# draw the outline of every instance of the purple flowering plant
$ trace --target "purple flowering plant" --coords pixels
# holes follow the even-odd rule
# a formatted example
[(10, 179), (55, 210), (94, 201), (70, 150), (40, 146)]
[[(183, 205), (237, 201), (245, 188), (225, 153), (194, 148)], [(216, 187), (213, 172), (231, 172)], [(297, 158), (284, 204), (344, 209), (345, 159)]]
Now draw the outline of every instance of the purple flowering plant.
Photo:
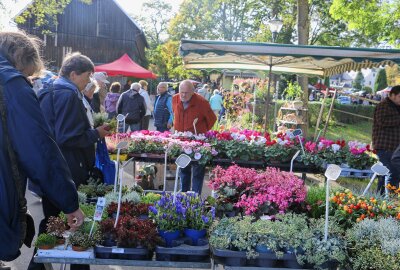
[(196, 193), (187, 193), (183, 198), (183, 204), (186, 209), (186, 228), (198, 230), (208, 229), (211, 225), (215, 217), (215, 207), (208, 208), (206, 204), (204, 199), (203, 201), (200, 196)]
[(149, 218), (153, 219), (157, 225), (159, 230), (168, 231), (172, 231), (181, 230), (185, 227), (186, 221), (186, 213), (187, 209), (183, 204), (183, 199), (185, 195), (181, 193), (177, 193), (176, 203), (173, 202), (173, 194), (167, 193), (163, 193), (159, 201), (157, 201), (154, 205), (149, 207)]
[(159, 230), (170, 231), (182, 230), (183, 228), (187, 228), (199, 230), (206, 229), (210, 227), (215, 217), (215, 207), (207, 208), (205, 201), (201, 199), (199, 195), (194, 193), (177, 193), (176, 203), (173, 202), (173, 194), (169, 193), (164, 193), (161, 197), (161, 199), (152, 206), (149, 207), (149, 217), (155, 221)]

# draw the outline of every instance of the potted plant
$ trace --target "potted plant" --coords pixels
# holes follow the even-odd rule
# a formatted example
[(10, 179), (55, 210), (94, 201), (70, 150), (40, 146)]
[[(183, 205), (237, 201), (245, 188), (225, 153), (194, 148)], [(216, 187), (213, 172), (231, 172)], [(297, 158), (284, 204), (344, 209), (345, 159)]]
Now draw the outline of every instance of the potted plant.
[(116, 242), (117, 235), (116, 234), (116, 228), (114, 227), (115, 221), (115, 220), (111, 218), (109, 218), (102, 220), (99, 224), (99, 228), (103, 237), (103, 245), (107, 247), (116, 246), (117, 243)]
[(70, 235), (71, 236), (67, 239), (71, 245), (73, 250), (76, 251), (85, 251), (91, 247), (93, 247), (97, 244), (101, 242), (101, 234), (97, 231), (92, 234), (92, 236), (88, 235), (90, 234), (83, 231), (79, 230)]
[(154, 204), (150, 204), (140, 203), (134, 205), (132, 211), (132, 216), (137, 217), (141, 219), (148, 219), (149, 211), (149, 207), (153, 205)]
[(119, 247), (130, 248), (146, 248), (150, 250), (154, 249), (156, 245), (160, 242), (160, 239), (157, 232), (156, 225), (152, 221), (148, 220), (141, 220), (135, 217), (123, 216), (118, 222), (116, 230), (117, 239), (117, 243)]
[(346, 240), (349, 252), (351, 268), (355, 270), (370, 269), (379, 269), (386, 270), (399, 269), (398, 264), (400, 257), (400, 224), (395, 218), (383, 218), (378, 220), (366, 219), (358, 223), (346, 232)]
[[(131, 217), (133, 214), (133, 210), (135, 206), (132, 202), (126, 201), (122, 201), (120, 207), (120, 216), (130, 215)], [(107, 207), (107, 211), (108, 217), (110, 217), (115, 218), (117, 213), (118, 207), (118, 203), (115, 202), (111, 202)]]
[(192, 239), (192, 245), (198, 245), (198, 240), (206, 235), (207, 230), (212, 223), (215, 217), (215, 208), (213, 207), (207, 210), (205, 202), (198, 194), (194, 193), (187, 193), (183, 198), (183, 204), (186, 209), (186, 223), (184, 231), (185, 235)]
[(350, 141), (349, 143), (348, 141), (349, 151), (346, 156), (346, 161), (349, 167), (355, 169), (363, 170), (368, 168), (372, 166), (376, 161), (376, 159), (371, 156), (372, 151), (371, 150), (369, 145), (355, 141)]
[(141, 197), (141, 202), (145, 204), (152, 204), (152, 205), (156, 203), (156, 202), (160, 200), (161, 196), (160, 194), (155, 194), (157, 193), (148, 192), (150, 193), (146, 193), (145, 195)]
[(137, 184), (143, 188), (145, 190), (154, 190), (154, 181), (157, 171), (155, 164), (148, 164), (146, 165), (141, 167), (139, 171), (139, 174), (136, 179), (137, 179)]
[(97, 201), (97, 197), (101, 197), (105, 196), (105, 194), (109, 192), (113, 189), (113, 185), (107, 185), (102, 182), (101, 179), (96, 179), (92, 177), (88, 180), (88, 184), (79, 186), (78, 191), (79, 191), (86, 194), (89, 202), (94, 203), (98, 202)]
[(37, 247), (39, 249), (53, 249), (56, 244), (57, 240), (56, 236), (49, 234), (43, 233), (39, 235), (35, 242), (35, 247)]
[[(233, 217), (231, 218), (224, 218), (214, 223), (210, 230), (210, 235), (209, 242), (214, 258), (217, 263), (224, 264), (230, 266), (244, 266), (246, 263), (246, 256), (245, 249), (242, 253), (240, 257), (237, 251), (240, 249), (232, 242), (241, 237), (239, 236), (246, 233), (236, 229), (237, 223), (242, 219), (239, 217)], [(246, 249), (245, 247), (241, 246), (241, 248)], [(240, 235), (236, 235), (239, 232)]]
[(310, 228), (312, 236), (305, 240), (301, 246), (301, 251), (303, 252), (297, 254), (297, 260), (303, 264), (307, 263), (311, 265), (316, 269), (336, 269), (340, 265), (345, 265), (348, 258), (347, 248), (345, 240), (343, 236), (343, 229), (338, 224), (335, 219), (331, 218), (328, 229), (329, 233), (327, 242), (324, 239), (324, 227), (325, 221), (322, 219), (310, 220), (309, 228)]
[(265, 148), (265, 157), (266, 161), (272, 164), (280, 164), (289, 162), (298, 149), (294, 146), (292, 141), (287, 138), (283, 137), (283, 139), (279, 138), (275, 141)]
[(47, 225), (47, 233), (53, 235), (57, 237), (57, 243), (60, 244), (64, 244), (65, 240), (63, 236), (64, 232), (67, 230), (67, 226), (64, 220), (59, 217), (55, 217), (51, 216), (52, 217), (49, 217), (46, 227)]
[(177, 193), (176, 198), (176, 202), (174, 203), (173, 195), (168, 193), (164, 193), (159, 201), (153, 206), (149, 206), (149, 217), (156, 223), (160, 236), (164, 239), (167, 246), (171, 247), (173, 241), (180, 237), (181, 230), (185, 227), (185, 209), (182, 200), (184, 196), (182, 193)]

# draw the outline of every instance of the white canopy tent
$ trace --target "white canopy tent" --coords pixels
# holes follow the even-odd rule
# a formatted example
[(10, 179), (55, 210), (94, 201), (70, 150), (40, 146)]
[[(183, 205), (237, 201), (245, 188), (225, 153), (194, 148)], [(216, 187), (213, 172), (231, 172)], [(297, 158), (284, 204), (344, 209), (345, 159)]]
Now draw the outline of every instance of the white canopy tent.
[(181, 40), (180, 53), (183, 57), (184, 66), (189, 69), (214, 70), (230, 70), (267, 71), (269, 75), (265, 115), (265, 122), (264, 129), (267, 130), (269, 117), (268, 113), (270, 101), (270, 95), (271, 73), (286, 73), (307, 76), (327, 77), (333, 75), (353, 70), (357, 71), (366, 68), (378, 67), (388, 65), (392, 66), (400, 63), (400, 50), (384, 49), (354, 48), (319, 46), (262, 43), (240, 42), (220, 41), (198, 40)]
[(218, 41), (193, 40), (181, 40), (180, 52), (183, 57), (184, 66), (189, 69), (218, 70), (244, 70), (271, 71), (274, 73), (288, 73), (313, 76), (325, 77), (353, 70), (398, 64), (400, 63), (400, 50), (384, 49), (373, 49), (299, 45), (262, 43)]

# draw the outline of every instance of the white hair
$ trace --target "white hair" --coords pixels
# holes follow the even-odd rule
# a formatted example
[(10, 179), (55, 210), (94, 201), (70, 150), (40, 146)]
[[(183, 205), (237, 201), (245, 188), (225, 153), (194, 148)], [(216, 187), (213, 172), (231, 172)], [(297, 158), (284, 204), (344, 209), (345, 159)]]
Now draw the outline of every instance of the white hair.
[(138, 91), (141, 89), (141, 85), (138, 83), (132, 83), (130, 87), (130, 89), (132, 89)]

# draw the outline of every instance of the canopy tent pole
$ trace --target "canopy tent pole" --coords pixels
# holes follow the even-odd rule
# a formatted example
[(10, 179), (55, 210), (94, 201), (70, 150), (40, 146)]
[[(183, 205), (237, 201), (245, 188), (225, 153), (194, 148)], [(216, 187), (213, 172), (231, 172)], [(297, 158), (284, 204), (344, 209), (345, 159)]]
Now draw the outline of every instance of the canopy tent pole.
[(325, 125), (323, 131), (323, 136), (325, 137), (327, 129), (331, 115), (333, 110), (334, 104), (334, 103), (336, 96), (337, 91), (335, 88), (334, 94), (332, 100), (332, 101), (329, 112), (328, 113), (328, 114)]
[(318, 131), (319, 126), (323, 115), (324, 105), (327, 95), (329, 90), (327, 89), (325, 93), (324, 98), (323, 98), (320, 110), (318, 118), (316, 123), (314, 135), (314, 140), (316, 140), (317, 139)]
[(254, 130), (255, 119), (256, 105), (257, 104), (256, 101), (256, 88), (258, 87), (254, 87), (254, 91), (253, 93), (254, 99), (253, 97), (254, 101), (252, 113), (252, 130)]
[(272, 76), (272, 56), (270, 56), (269, 73), (268, 80), (267, 95), (265, 113), (264, 131), (265, 132), (269, 131), (268, 130), (269, 118), (269, 114), (270, 96), (270, 91)]

